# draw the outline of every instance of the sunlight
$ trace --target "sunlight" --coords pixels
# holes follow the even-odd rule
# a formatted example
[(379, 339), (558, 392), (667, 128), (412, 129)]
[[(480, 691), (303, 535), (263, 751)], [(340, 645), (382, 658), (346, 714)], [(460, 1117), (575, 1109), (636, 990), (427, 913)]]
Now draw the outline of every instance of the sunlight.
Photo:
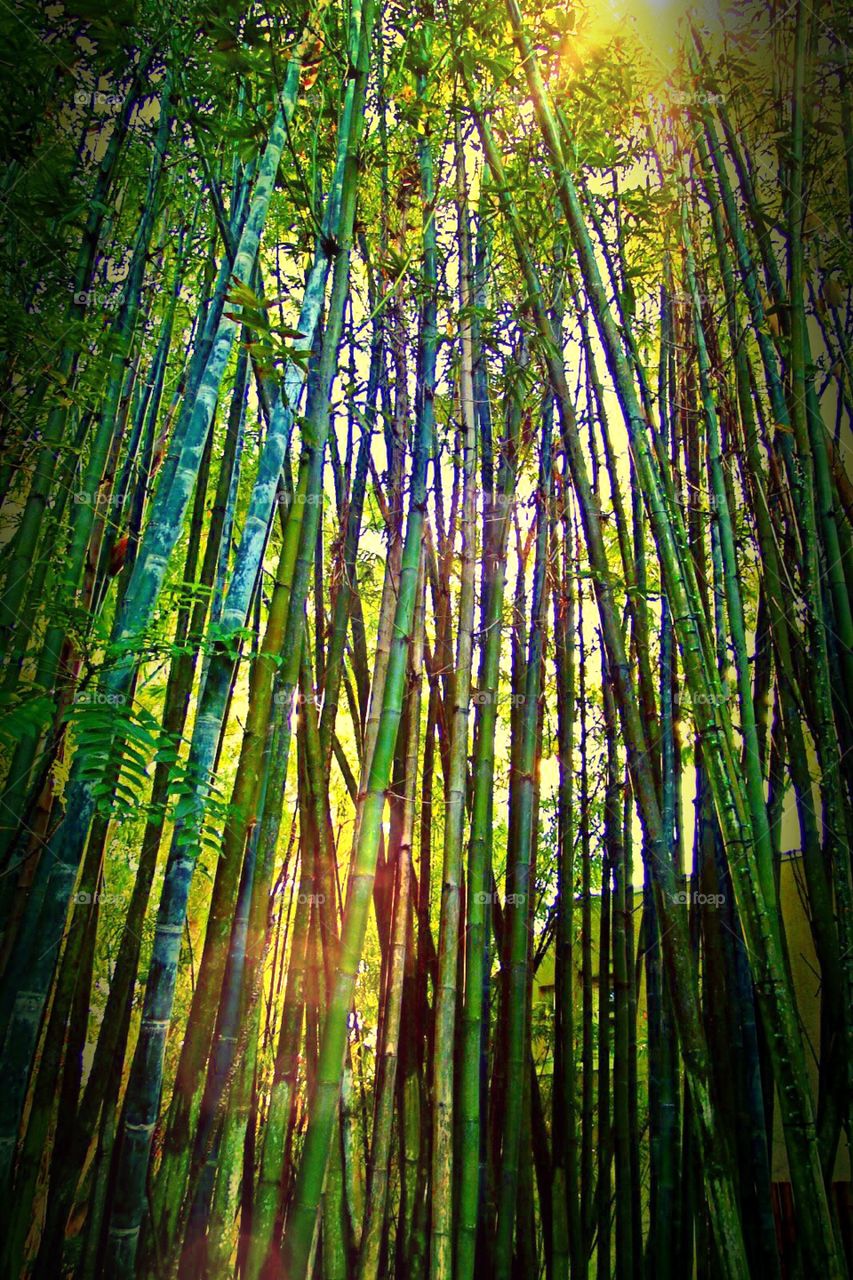
[(585, 16), (582, 33), (579, 37), (587, 48), (605, 45), (616, 36), (624, 35), (627, 26), (649, 57), (650, 62), (659, 72), (662, 79), (669, 76), (676, 66), (680, 32), (688, 12), (694, 21), (713, 34), (720, 30), (721, 22), (719, 7), (713, 0), (701, 0), (697, 3), (690, 3), (686, 0), (610, 0), (606, 5), (591, 7)]

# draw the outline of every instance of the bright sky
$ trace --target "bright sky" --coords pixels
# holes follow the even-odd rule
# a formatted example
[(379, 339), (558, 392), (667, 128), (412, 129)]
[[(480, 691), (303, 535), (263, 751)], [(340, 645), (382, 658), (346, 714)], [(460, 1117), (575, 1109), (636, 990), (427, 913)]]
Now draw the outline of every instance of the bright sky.
[(649, 54), (650, 60), (658, 65), (662, 77), (667, 76), (674, 66), (678, 31), (685, 13), (690, 12), (699, 26), (717, 30), (721, 26), (720, 6), (717, 0), (698, 0), (694, 4), (683, 0), (606, 0), (599, 5), (591, 5), (587, 28), (588, 34), (605, 40), (630, 26)]

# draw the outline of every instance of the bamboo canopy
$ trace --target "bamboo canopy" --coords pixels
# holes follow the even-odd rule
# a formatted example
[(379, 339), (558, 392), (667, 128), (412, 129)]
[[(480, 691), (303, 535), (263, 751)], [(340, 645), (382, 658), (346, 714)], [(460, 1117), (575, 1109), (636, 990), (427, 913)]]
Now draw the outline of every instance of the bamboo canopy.
[(3, 100), (0, 263), (5, 278), (0, 399), (0, 1271), (11, 1280), (524, 1280), (841, 1279), (853, 1271), (850, 1154), (853, 1090), (853, 558), (853, 140), (849, 14), (841, 7), (741, 2), (707, 12), (640, 0), (534, 6), (519, 0), (246, 2), (31, 0), (1, 9)]

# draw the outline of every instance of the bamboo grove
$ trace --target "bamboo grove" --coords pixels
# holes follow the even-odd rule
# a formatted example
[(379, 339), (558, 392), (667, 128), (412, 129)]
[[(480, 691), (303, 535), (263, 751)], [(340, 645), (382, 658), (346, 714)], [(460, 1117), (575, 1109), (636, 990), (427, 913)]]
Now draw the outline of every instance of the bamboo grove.
[(521, 7), (521, 0), (235, 2), (65, 0), (3, 9), (2, 368), (0, 816), (0, 1229), (3, 1277), (378, 1280), (845, 1277), (853, 1264), (849, 1161), (853, 1092), (851, 375), (853, 152), (848, 12), (838, 4), (735, 5), (710, 20), (636, 3), (630, 12), (672, 27), (665, 66), (635, 20), (605, 21), (600, 6)]

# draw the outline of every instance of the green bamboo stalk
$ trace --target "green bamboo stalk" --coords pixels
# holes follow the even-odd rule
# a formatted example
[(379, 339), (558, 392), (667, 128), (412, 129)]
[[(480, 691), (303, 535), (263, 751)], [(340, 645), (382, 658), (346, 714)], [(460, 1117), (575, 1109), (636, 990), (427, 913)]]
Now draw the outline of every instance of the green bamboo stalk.
[(169, 1259), (179, 1238), (185, 1184), (209, 1048), (225, 970), (232, 918), (247, 837), (257, 819), (261, 793), (262, 764), (272, 709), (273, 683), (281, 658), (304, 512), (308, 481), (307, 468), (303, 467), (286, 525), (263, 643), (251, 670), (248, 711), (220, 857), (218, 861), (199, 972), (165, 1130), (164, 1149), (152, 1195), (152, 1208), (158, 1237), (157, 1254)]
[(279, 1038), (253, 1207), (253, 1228), (246, 1261), (246, 1273), (250, 1280), (257, 1280), (269, 1256), (271, 1267), (278, 1257), (273, 1232), (279, 1212), (280, 1184), (289, 1147), (289, 1125), (296, 1088), (299, 1044), (303, 1021), (305, 966), (309, 934), (310, 906), (314, 893), (313, 857), (303, 855), (287, 975)]
[(508, 914), (507, 941), (507, 1071), (510, 1083), (504, 1107), (501, 1175), (495, 1245), (495, 1275), (508, 1280), (511, 1273), (522, 1116), (522, 1091), (518, 1086), (525, 1072), (529, 1019), (529, 922), (532, 917), (530, 868), (536, 834), (535, 811), (536, 774), (540, 750), (539, 715), (547, 597), (546, 574), (551, 476), (551, 416), (546, 412), (543, 422), (537, 502), (536, 552), (518, 764), (518, 814), (513, 846), (508, 852), (507, 885), (513, 896)]
[[(614, 811), (610, 821), (619, 838), (614, 841), (614, 854), (618, 859), (614, 867), (613, 926), (613, 983), (615, 998), (614, 1027), (613, 1104), (615, 1192), (616, 1200), (616, 1224), (615, 1251), (617, 1274), (632, 1275), (635, 1270), (634, 1248), (635, 1240), (633, 1217), (634, 1209), (632, 1192), (633, 1178), (631, 1145), (630, 1064), (630, 974), (634, 960), (629, 951), (628, 890), (629, 864), (620, 801), (621, 784), (617, 772), (618, 762), (614, 761), (613, 774), (605, 804)], [(615, 737), (615, 709), (605, 682), (604, 695), (609, 732)]]
[(368, 1192), (363, 1234), (356, 1273), (359, 1280), (377, 1280), (385, 1223), (393, 1117), (406, 960), (410, 950), (412, 855), (421, 720), (420, 711), (424, 615), (423, 580), (418, 590), (408, 682), (403, 811), (396, 861), (396, 875), (387, 984), (387, 1006), (384, 1015), (380, 1062), (370, 1158)]
[[(817, 819), (808, 778), (807, 754), (801, 714), (803, 699), (800, 693), (785, 604), (788, 591), (780, 551), (771, 524), (768, 497), (764, 490), (763, 471), (750, 376), (737, 317), (731, 256), (720, 212), (711, 198), (712, 225), (725, 294), (731, 348), (734, 353), (738, 404), (743, 424), (746, 459), (744, 483), (751, 495), (761, 556), (760, 563), (774, 645), (778, 680), (783, 691), (781, 703), (801, 831), (804, 870), (809, 893), (811, 926), (830, 1006), (838, 1008), (843, 1006), (842, 985), (830, 888), (820, 848)], [(707, 183), (711, 160), (702, 139), (697, 135), (697, 146)]]
[(460, 307), (459, 327), (461, 351), (459, 392), (463, 427), (463, 480), (459, 609), (456, 651), (452, 683), (453, 693), (449, 770), (445, 792), (443, 869), (439, 935), (439, 966), (435, 1005), (432, 1160), (431, 1192), (432, 1200), (430, 1274), (437, 1280), (449, 1280), (452, 1271), (453, 1229), (454, 1043), (456, 1035), (457, 973), (459, 966), (463, 829), (465, 814), (473, 641), (476, 532), (475, 480), (477, 451), (471, 326), (468, 311), (471, 305), (471, 259), (468, 218), (467, 185), (461, 128), (457, 120), (455, 140), (457, 228), (459, 251)]
[(594, 1208), (593, 1187), (594, 1093), (593, 963), (592, 944), (592, 866), (591, 843), (591, 800), (589, 784), (589, 755), (588, 708), (586, 674), (586, 655), (588, 651), (584, 629), (584, 598), (583, 581), (578, 574), (578, 598), (577, 619), (579, 728), (580, 732), (579, 811), (578, 815), (581, 859), (581, 991), (582, 1013), (581, 1046), (581, 1093), (580, 1206), (581, 1236), (579, 1246), (582, 1264), (589, 1258), (592, 1246)]
[[(134, 1105), (127, 1107), (122, 1159), (117, 1180), (118, 1192), (113, 1208), (109, 1256), (115, 1261), (133, 1258), (143, 1209), (144, 1179), (162, 1075), (164, 1033), (174, 998), (176, 946), (185, 916), (189, 886), (197, 854), (197, 827), (175, 833), (159, 911), (157, 956), (147, 988), (142, 1033), (137, 1049), (129, 1089)], [(346, 94), (342, 116), (338, 229), (340, 235), (326, 329), (318, 373), (317, 404), (305, 425), (301, 468), (307, 476), (302, 526), (282, 650), (284, 654), (282, 692), (287, 703), (298, 683), (303, 604), (307, 594), (318, 526), (324, 451), (329, 422), (329, 392), (338, 352), (349, 273), (350, 247), (355, 205), (355, 162), (363, 117), (361, 106), (365, 78), (353, 79)], [(209, 775), (210, 725), (220, 723), (230, 678), (231, 663), (227, 647), (217, 663), (215, 680), (212, 667), (204, 687), (211, 700), (206, 706), (204, 696), (193, 742), (205, 781)], [(260, 555), (267, 528), (260, 520), (254, 530), (244, 532), (243, 545)], [(193, 822), (200, 824), (200, 796), (194, 801)], [(271, 429), (267, 447), (284, 445)], [(235, 595), (236, 568), (228, 595)], [(263, 485), (257, 484), (255, 492), (263, 498)], [(326, 279), (321, 270), (314, 288)], [(132, 1149), (127, 1143), (130, 1133), (134, 1136)]]
[[(596, 1280), (608, 1280), (611, 1274), (612, 1181), (611, 1176), (613, 1138), (611, 1113), (612, 1095), (610, 1062), (611, 1044), (611, 999), (613, 923), (612, 919), (613, 831), (607, 831), (602, 852), (598, 961), (597, 1093), (596, 1102), (597, 1135), (596, 1152), (597, 1177), (595, 1198), (596, 1242)], [(612, 820), (605, 812), (605, 822), (609, 828)], [(606, 803), (606, 810), (614, 807)]]
[[(829, 500), (826, 455), (823, 432), (810, 429), (808, 405), (814, 379), (808, 374), (808, 336), (802, 284), (805, 273), (803, 226), (806, 211), (805, 170), (808, 107), (806, 99), (806, 79), (813, 16), (801, 3), (797, 9), (791, 127), (791, 176), (788, 212), (788, 267), (791, 302), (790, 411), (803, 490), (804, 522), (804, 577), (811, 621), (810, 638), (816, 658), (816, 704), (819, 726), (816, 746), (821, 764), (825, 808), (824, 843), (832, 874), (840, 946), (846, 958), (843, 969), (845, 1008), (853, 1007), (853, 890), (848, 852), (851, 841), (850, 811), (842, 792), (840, 747), (833, 722), (827, 635), (817, 542), (815, 496), (823, 496), (824, 507)], [(853, 670), (851, 666), (853, 635), (847, 591), (841, 581), (837, 594), (841, 612), (835, 615), (846, 685), (853, 689)], [(847, 1130), (853, 1127), (853, 1025), (848, 1016), (843, 1023), (846, 1048)], [(830, 583), (837, 581), (841, 561), (837, 539), (824, 548)]]
[[(112, 644), (122, 656), (105, 681), (105, 698), (123, 702), (137, 663), (129, 639), (135, 637), (161, 589), (170, 555), (179, 535), (208, 433), (220, 382), (237, 322), (219, 325), (218, 338), (201, 382), (189, 424), (168, 483), (161, 481), (134, 571), (113, 626)], [(95, 784), (85, 777), (86, 753), (77, 753), (69, 782), (65, 815), (55, 829), (39, 866), (39, 890), (28, 905), (28, 926), (17, 949), (17, 961), (6, 982), (23, 1019), (20, 1037), (16, 1034), (17, 1056), (21, 1063), (31, 1056), (35, 1032), (50, 980), (52, 948), (61, 937), (71, 891), (95, 805)], [(280, 112), (265, 157), (265, 180), (258, 184), (251, 212), (241, 240), (239, 260), (245, 270), (244, 255), (253, 263), (284, 138), (284, 116)], [(16, 1110), (15, 1090), (11, 1090), (4, 1110), (10, 1118)], [(17, 1082), (25, 1081), (27, 1070), (23, 1066), (14, 1073)], [(169, 948), (180, 942), (180, 932), (169, 934)], [(258, 540), (256, 531), (244, 541), (254, 547)], [(289, 102), (293, 109), (295, 85), (291, 83)], [(29, 955), (35, 947), (35, 963), (29, 964)], [(21, 975), (27, 973), (26, 985), (20, 987)], [(272, 452), (284, 444), (276, 439)]]
[[(671, 1012), (664, 984), (653, 886), (646, 876), (643, 895), (643, 920), (648, 1028), (648, 1049), (649, 1165), (650, 1169), (649, 1222), (646, 1256), (646, 1275), (659, 1274), (662, 1280), (673, 1275), (677, 1259), (678, 1079)], [(676, 659), (670, 612), (665, 598), (661, 602), (660, 687), (663, 856), (676, 860), (677, 745), (675, 734), (675, 697)], [(662, 291), (661, 351), (659, 373), (659, 408), (664, 445), (670, 447), (675, 435), (672, 417), (676, 410), (675, 363), (676, 341), (673, 310), (670, 300), (671, 273), (667, 262), (665, 266), (666, 279)]]
[[(154, 877), (161, 840), (172, 765), (167, 751), (156, 766), (149, 804), (149, 815), (141, 840), (139, 865), (88, 1081), (75, 1116), (67, 1118), (70, 1128), (57, 1131), (51, 1175), (48, 1215), (41, 1247), (45, 1258), (52, 1257), (57, 1246), (56, 1237), (94, 1129), (109, 1080), (121, 1078), (131, 994), (139, 959), (143, 922)], [(174, 638), (179, 649), (171, 663), (164, 697), (162, 725), (165, 742), (179, 740), (185, 724), (199, 645), (208, 606), (207, 588), (212, 584), (243, 420), (246, 368), (245, 355), (237, 370), (229, 420), (198, 583), (202, 588), (191, 605), (187, 602), (179, 611)], [(183, 580), (188, 590), (195, 585), (207, 494), (206, 466), (203, 462), (194, 501)]]
[[(743, 607), (737, 568), (737, 557), (722, 459), (722, 444), (712, 386), (712, 376), (702, 319), (702, 311), (686, 209), (683, 205), (681, 232), (685, 249), (685, 272), (691, 301), (699, 368), (701, 397), (708, 438), (708, 457), (716, 527), (719, 533), (724, 566), (724, 576), (730, 638), (737, 672), (746, 791), (761, 890), (768, 905), (775, 900), (772, 860), (761, 764), (754, 713)], [(781, 947), (781, 937), (777, 937), (777, 946)]]
[[(756, 985), (767, 1021), (783, 1103), (791, 1171), (808, 1224), (809, 1245), (826, 1264), (829, 1274), (838, 1274), (839, 1266), (819, 1164), (812, 1103), (790, 983), (758, 881), (752, 849), (752, 836), (728, 720), (718, 705), (699, 706), (699, 694), (716, 704), (720, 695), (708, 661), (708, 648), (699, 613), (691, 603), (695, 596), (689, 564), (679, 559), (672, 518), (661, 509), (661, 481), (665, 492), (667, 476), (659, 474), (650, 455), (647, 434), (630, 375), (607, 304), (574, 187), (564, 163), (562, 149), (536, 62), (522, 29), (521, 15), (515, 0), (507, 0), (509, 12), (546, 144), (561, 173), (559, 193), (581, 261), (586, 286), (624, 410), (631, 445), (662, 559), (665, 581), (681, 646), (698, 725), (714, 745), (708, 756), (710, 776), (735, 888), (755, 966)], [(712, 1214), (719, 1252), (731, 1260), (723, 1265), (741, 1267), (743, 1252), (729, 1173), (719, 1209)], [(702, 1105), (696, 1107), (696, 1119), (704, 1122)], [(728, 1158), (719, 1161), (718, 1168), (725, 1169)], [(639, 779), (635, 779), (636, 794), (640, 795)]]
[(471, 1280), (475, 1269), (477, 1236), (482, 1210), (481, 1134), (484, 1128), (485, 1100), (482, 1095), (481, 1060), (486, 1005), (485, 988), (490, 977), (486, 966), (488, 909), (492, 880), (489, 868), (490, 803), (494, 785), (495, 753), (507, 546), (516, 479), (518, 441), (522, 415), (520, 396), (516, 387), (508, 400), (506, 433), (500, 457), (497, 492), (484, 508), (483, 624), (476, 708), (466, 912), (465, 990), (462, 1017), (462, 1058), (459, 1099), (462, 1161), (459, 1181), (455, 1270), (458, 1280)]
[[(112, 357), (106, 395), (97, 431), (91, 445), (85, 476), (87, 502), (77, 514), (66, 559), (61, 590), (64, 599), (72, 600), (79, 586), (95, 516), (94, 495), (99, 485), (114, 431), (128, 353), (138, 313), (145, 261), (152, 230), (156, 204), (156, 193), (163, 167), (171, 125), (169, 110), (169, 85), (168, 78), (161, 99), (161, 116), (148, 183), (145, 211), (139, 225), (132, 259), (115, 333), (119, 349)], [(46, 956), (41, 952), (37, 981), (33, 984), (31, 975), (24, 976), (19, 963), (10, 966), (6, 979), (14, 1000), (5, 1029), (4, 1042), (10, 1070), (10, 1087), (4, 1093), (0, 1116), (0, 1186), (9, 1179), (14, 1151), (15, 1134), (30, 1073), (42, 1006), (41, 1000), (33, 1001), (31, 991), (40, 989), (54, 956), (48, 947)], [(61, 641), (54, 628), (49, 628), (46, 644), (54, 647), (58, 665)], [(22, 993), (18, 986), (22, 981), (28, 990)]]
[(720, 1140), (715, 1130), (707, 1087), (707, 1056), (696, 1012), (693, 976), (686, 947), (679, 945), (684, 916), (672, 907), (675, 888), (671, 869), (660, 857), (661, 837), (660, 812), (642, 725), (627, 675), (627, 663), (619, 625), (614, 614), (598, 513), (590, 489), (565, 376), (541, 297), (541, 286), (523, 239), (492, 135), (476, 105), (476, 96), (467, 77), (466, 87), (519, 259), (528, 284), (532, 310), (543, 341), (545, 359), (560, 411), (565, 447), (579, 501), (608, 656), (608, 667), (613, 678), (636, 791), (648, 833), (649, 865), (654, 871), (661, 914), (667, 925), (667, 960), (676, 997), (680, 1035), (689, 1064), (689, 1080), (702, 1104), (697, 1107), (708, 1157), (709, 1194), (713, 1195), (717, 1208), (714, 1221), (720, 1234), (720, 1248), (734, 1276), (742, 1270), (743, 1246), (736, 1210), (730, 1161), (726, 1152), (717, 1150)]
[[(298, 1174), (293, 1205), (284, 1236), (284, 1267), (293, 1280), (302, 1280), (307, 1275), (319, 1203), (337, 1109), (350, 1006), (372, 892), (386, 790), (389, 782), (401, 712), (407, 652), (412, 627), (424, 520), (427, 468), (432, 452), (432, 397), (420, 396), (409, 511), (395, 615), (394, 637), (389, 660), (380, 721), (367, 790), (363, 797), (361, 820), (343, 921), (339, 965), (322, 1039), (315, 1096)], [(422, 159), (426, 202), (431, 199), (431, 158), (427, 147)], [(368, 38), (360, 56), (366, 59), (373, 5), (365, 5), (363, 21)], [(424, 341), (434, 344), (434, 320)], [(426, 219), (428, 229), (432, 219), (429, 213)]]
[[(221, 1139), (215, 1139), (204, 1170), (208, 1177), (211, 1164), (215, 1165), (216, 1176), (207, 1216), (203, 1200), (193, 1207), (197, 1227), (207, 1218), (207, 1237), (203, 1244), (204, 1265), (209, 1275), (225, 1272), (233, 1251), (233, 1228), (241, 1198), (252, 1171), (246, 1168), (246, 1136), (252, 1108), (262, 1005), (263, 968), (268, 942), (268, 912), (281, 812), (281, 795), (286, 771), (284, 715), (280, 713), (267, 729), (262, 768), (263, 780), (260, 797), (261, 819), (251, 833), (247, 864), (252, 856), (258, 861), (251, 883), (245, 943), (245, 963), (241, 965), (236, 920), (221, 1008), (229, 1010), (218, 1029), (207, 1107), (224, 1113)], [(307, 642), (302, 645), (304, 712), (301, 722), (307, 753), (313, 759), (313, 769), (305, 769), (313, 799), (312, 809), (322, 809), (322, 795), (316, 793), (319, 772), (319, 747), (315, 714), (308, 692), (312, 687)], [(331, 903), (318, 846), (316, 853), (312, 887), (322, 887), (322, 895), (308, 894), (310, 902), (323, 895)], [(193, 1275), (193, 1261), (185, 1240), (182, 1270)], [(199, 1133), (196, 1140), (196, 1150), (207, 1145)], [(241, 1232), (247, 1235), (244, 1202)], [(228, 1047), (237, 1044), (237, 1053)], [(239, 1009), (239, 1018), (231, 1020)]]

